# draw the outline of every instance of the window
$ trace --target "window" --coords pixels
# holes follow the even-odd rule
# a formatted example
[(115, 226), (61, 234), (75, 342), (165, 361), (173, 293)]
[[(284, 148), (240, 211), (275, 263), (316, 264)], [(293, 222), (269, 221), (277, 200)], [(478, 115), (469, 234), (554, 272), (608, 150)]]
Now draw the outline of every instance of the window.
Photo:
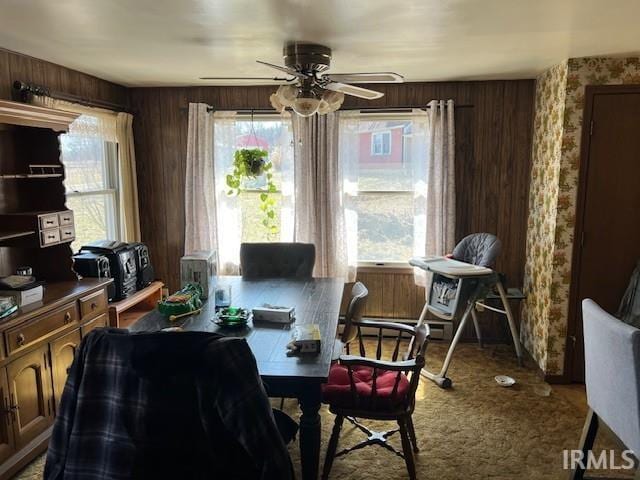
[[(371, 114), (363, 114), (360, 118), (357, 134), (360, 138), (351, 144), (360, 146), (348, 153), (345, 162), (355, 178), (355, 190), (348, 198), (348, 207), (357, 212), (358, 261), (362, 263), (407, 263), (413, 252), (414, 183), (413, 176), (413, 164), (411, 156), (411, 133), (412, 121), (409, 116), (393, 115), (380, 116)], [(371, 150), (362, 147), (367, 145), (366, 138), (371, 135)], [(392, 137), (397, 143), (397, 148), (391, 149)], [(341, 126), (340, 134), (346, 133)]]
[[(102, 239), (116, 239), (120, 238), (119, 231), (117, 144), (94, 135), (66, 134), (61, 136), (62, 159), (65, 169), (65, 185), (67, 197), (67, 207), (74, 211), (76, 239), (71, 246), (74, 251), (89, 242)], [(82, 115), (80, 121), (91, 122), (93, 117)]]
[(371, 135), (371, 155), (382, 156), (382, 155), (386, 156), (391, 154), (391, 131), (385, 131), (383, 132), (373, 132)]
[(240, 116), (236, 122), (236, 149), (247, 148), (260, 148), (269, 152), (268, 159), (273, 165), (273, 178), (277, 191), (271, 194), (275, 201), (276, 224), (279, 225), (279, 233), (270, 235), (268, 231), (262, 224), (264, 213), (260, 208), (261, 204), (260, 197), (266, 190), (266, 182), (264, 176), (259, 177), (246, 183), (244, 189), (239, 196), (242, 224), (242, 231), (241, 238), (242, 242), (259, 242), (280, 241), (282, 232), (286, 228), (283, 224), (283, 182), (287, 182), (284, 176), (293, 171), (293, 148), (290, 137), (290, 125), (279, 118), (266, 116), (253, 119), (253, 126), (250, 118)]

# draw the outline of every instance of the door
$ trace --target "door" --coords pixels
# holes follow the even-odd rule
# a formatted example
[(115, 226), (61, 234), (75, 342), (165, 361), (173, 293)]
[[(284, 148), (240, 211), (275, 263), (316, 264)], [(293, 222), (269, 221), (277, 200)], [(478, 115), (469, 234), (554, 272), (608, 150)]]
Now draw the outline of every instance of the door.
[(586, 298), (591, 298), (609, 312), (615, 313), (630, 279), (631, 274), (640, 256), (640, 86), (587, 87), (587, 106), (583, 123), (583, 148), (580, 197), (578, 206), (576, 248), (574, 275), (575, 287), (573, 301), (573, 325), (569, 325), (569, 334), (576, 336), (571, 357), (571, 380), (579, 382), (584, 382), (584, 345), (580, 302)]
[(62, 395), (67, 377), (67, 369), (71, 366), (78, 346), (81, 340), (80, 329), (75, 329), (50, 343), (51, 361), (55, 406), (57, 410)]
[(44, 431), (50, 426), (53, 420), (53, 412), (51, 402), (51, 374), (47, 365), (48, 345), (20, 357), (7, 365), (7, 370), (11, 407), (15, 412), (12, 424), (16, 449), (20, 449), (30, 441)]
[(8, 389), (7, 376), (6, 368), (0, 368), (0, 465), (10, 456), (15, 452), (13, 434), (11, 427), (12, 410), (10, 408), (10, 397)]

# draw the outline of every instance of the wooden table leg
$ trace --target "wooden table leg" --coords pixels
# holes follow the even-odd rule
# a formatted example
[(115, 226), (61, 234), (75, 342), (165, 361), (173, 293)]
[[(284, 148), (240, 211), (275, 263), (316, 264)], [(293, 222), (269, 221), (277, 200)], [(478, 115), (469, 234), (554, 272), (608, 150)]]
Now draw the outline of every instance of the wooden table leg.
[(319, 384), (316, 385), (309, 385), (304, 394), (300, 396), (299, 402), (302, 413), (300, 420), (299, 440), (300, 444), (302, 475), (303, 480), (317, 480), (318, 476), (321, 438), (321, 422), (319, 411), (321, 404), (321, 388)]

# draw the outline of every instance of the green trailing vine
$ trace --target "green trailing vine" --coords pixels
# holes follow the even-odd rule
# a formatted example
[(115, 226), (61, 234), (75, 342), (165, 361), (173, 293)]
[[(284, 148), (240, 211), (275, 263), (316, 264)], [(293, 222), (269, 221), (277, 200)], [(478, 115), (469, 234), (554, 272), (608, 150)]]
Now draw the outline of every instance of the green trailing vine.
[(231, 196), (238, 195), (244, 190), (243, 185), (243, 180), (248, 179), (255, 179), (263, 175), (266, 177), (266, 189), (260, 193), (260, 209), (263, 213), (264, 217), (261, 223), (267, 230), (270, 235), (278, 234), (279, 229), (276, 220), (275, 206), (276, 202), (271, 194), (276, 193), (277, 191), (273, 178), (272, 170), (273, 166), (272, 162), (267, 159), (268, 151), (257, 148), (236, 150), (234, 154), (233, 173), (226, 175), (226, 183), (229, 188), (227, 195)]

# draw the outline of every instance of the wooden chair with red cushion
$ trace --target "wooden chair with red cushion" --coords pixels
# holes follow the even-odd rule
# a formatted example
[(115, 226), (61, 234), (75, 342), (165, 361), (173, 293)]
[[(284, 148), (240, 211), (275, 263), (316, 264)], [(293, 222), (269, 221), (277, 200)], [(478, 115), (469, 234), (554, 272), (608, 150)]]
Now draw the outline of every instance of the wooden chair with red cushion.
[[(362, 320), (355, 320), (351, 323), (355, 329), (356, 338), (345, 346), (347, 355), (341, 355), (330, 371), (328, 381), (323, 387), (323, 401), (329, 405), (330, 411), (336, 415), (335, 422), (327, 450), (322, 478), (327, 479), (335, 458), (370, 445), (380, 445), (404, 459), (411, 479), (415, 479), (415, 468), (413, 453), (419, 451), (412, 420), (416, 391), (424, 364), (428, 335), (428, 327), (424, 325), (414, 327), (397, 323)], [(336, 453), (340, 431), (345, 418), (366, 435), (367, 439), (353, 446)], [(397, 422), (398, 428), (383, 432), (371, 431), (356, 419), (384, 420)], [(387, 442), (388, 438), (399, 431), (402, 442), (402, 453)], [(393, 346), (388, 360), (382, 359), (386, 350), (382, 343), (391, 336)], [(369, 341), (365, 340), (363, 329), (368, 332), (377, 332), (376, 338)], [(375, 356), (367, 357), (367, 343), (371, 347), (375, 346)], [(357, 345), (359, 356), (349, 354)]]

